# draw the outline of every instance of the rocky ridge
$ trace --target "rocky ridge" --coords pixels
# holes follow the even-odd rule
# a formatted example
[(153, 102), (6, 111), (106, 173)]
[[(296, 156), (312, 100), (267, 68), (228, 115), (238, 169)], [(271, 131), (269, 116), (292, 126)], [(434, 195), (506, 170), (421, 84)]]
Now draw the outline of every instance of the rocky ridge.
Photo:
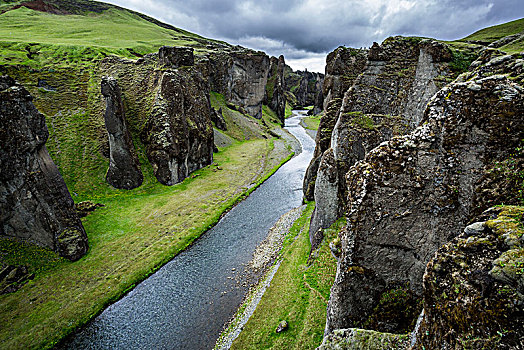
[[(411, 131), (420, 121), (423, 108), (431, 96), (438, 90), (437, 86), (448, 76), (453, 75), (448, 63), (452, 58), (451, 50), (444, 44), (430, 39), (393, 37), (387, 39), (379, 46), (376, 42), (368, 51), (340, 48), (327, 58), (333, 61), (328, 63), (329, 70), (339, 74), (328, 75), (326, 82), (332, 86), (327, 86), (326, 108), (317, 141), (317, 149), (306, 178), (304, 187), (307, 198), (313, 197), (317, 205), (311, 221), (311, 240), (314, 249), (322, 236), (318, 229), (329, 227), (343, 212), (346, 194), (344, 183), (344, 176), (351, 166), (382, 142)], [(321, 172), (338, 173), (338, 179), (332, 176), (332, 180), (316, 182), (315, 178), (326, 178)], [(324, 156), (333, 158), (330, 167), (317, 168)]]
[[(505, 267), (497, 259), (516, 247), (510, 231), (497, 235), (486, 229), (490, 224), (477, 224), (480, 230), (467, 229), (464, 235), (435, 252), (443, 245), (457, 236), (468, 223), (490, 206), (501, 203), (519, 203), (520, 171), (512, 175), (508, 168), (518, 169), (522, 163), (523, 116), (522, 58), (520, 54), (510, 55), (486, 49), (472, 65), (471, 71), (460, 76), (456, 81), (437, 92), (425, 109), (420, 126), (407, 135), (391, 139), (369, 152), (345, 174), (347, 227), (340, 233), (342, 247), (328, 309), (326, 335), (337, 329), (357, 327), (395, 333), (410, 332), (423, 305), (425, 310), (413, 344), (418, 348), (431, 348), (445, 344), (450, 349), (467, 343), (474, 348), (495, 347), (519, 348), (518, 339), (522, 339), (518, 315), (514, 326), (504, 320), (510, 314), (519, 315), (519, 270), (500, 273), (496, 266)], [(519, 266), (521, 258), (512, 251), (512, 266)], [(499, 288), (506, 288), (508, 294), (500, 296)], [(511, 309), (503, 309), (501, 302)], [(500, 313), (488, 311), (502, 309)]]

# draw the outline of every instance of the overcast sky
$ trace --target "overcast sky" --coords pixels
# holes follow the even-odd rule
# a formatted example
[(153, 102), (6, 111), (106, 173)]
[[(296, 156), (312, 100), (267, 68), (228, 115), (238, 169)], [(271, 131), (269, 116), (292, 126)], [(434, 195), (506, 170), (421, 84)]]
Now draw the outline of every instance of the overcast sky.
[(296, 69), (324, 72), (325, 58), (328, 52), (341, 45), (356, 47), (369, 47), (375, 41), (380, 42), (391, 35), (414, 35), (431, 37), (446, 40), (461, 38), (481, 28), (524, 17), (524, 0), (254, 0), (107, 0), (105, 1), (147, 14), (162, 21), (209, 38), (217, 39), (263, 51), (271, 55), (284, 55), (287, 64)]

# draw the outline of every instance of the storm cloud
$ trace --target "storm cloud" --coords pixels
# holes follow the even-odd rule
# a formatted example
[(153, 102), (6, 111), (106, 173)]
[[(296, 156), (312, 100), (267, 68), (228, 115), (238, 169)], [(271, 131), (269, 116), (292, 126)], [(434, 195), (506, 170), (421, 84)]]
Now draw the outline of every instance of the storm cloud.
[(388, 36), (397, 35), (413, 35), (431, 37), (446, 40), (458, 39), (484, 27), (505, 22), (522, 17), (524, 13), (524, 1), (520, 0), (294, 0), (287, 1), (271, 0), (226, 0), (222, 1), (210, 0), (110, 0), (109, 2), (147, 14), (160, 20), (201, 35), (264, 51), (272, 55), (284, 55), (287, 63), (295, 69), (307, 69), (313, 71), (323, 71), (325, 57), (328, 52), (341, 45), (356, 47), (368, 47), (375, 41), (380, 42)]

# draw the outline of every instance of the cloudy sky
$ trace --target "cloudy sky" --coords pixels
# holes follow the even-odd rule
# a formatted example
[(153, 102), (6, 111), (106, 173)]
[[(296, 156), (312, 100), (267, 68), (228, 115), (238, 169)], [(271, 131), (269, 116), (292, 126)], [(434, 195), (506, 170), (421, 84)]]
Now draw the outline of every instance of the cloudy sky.
[(445, 40), (461, 38), (481, 28), (524, 17), (524, 0), (518, 0), (109, 0), (105, 1), (147, 14), (162, 21), (204, 36), (264, 51), (271, 55), (284, 55), (287, 63), (295, 69), (305, 69), (323, 72), (326, 54), (341, 45), (356, 47), (369, 47), (375, 41), (380, 42), (390, 35), (414, 35), (432, 37)]

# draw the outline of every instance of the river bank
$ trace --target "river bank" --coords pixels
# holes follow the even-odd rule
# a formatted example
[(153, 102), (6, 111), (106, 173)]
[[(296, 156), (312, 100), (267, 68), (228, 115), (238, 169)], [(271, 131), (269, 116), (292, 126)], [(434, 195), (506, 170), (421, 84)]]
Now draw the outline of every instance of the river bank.
[[(107, 308), (78, 333), (68, 339), (63, 348), (77, 349), (134, 348), (171, 348), (208, 349), (213, 346), (223, 326), (234, 314), (257, 275), (243, 273), (256, 247), (267, 235), (268, 230), (281, 215), (300, 204), (302, 200), (301, 185), (306, 166), (311, 158), (314, 144), (299, 125), (299, 118), (289, 118), (286, 129), (302, 143), (302, 152), (282, 167), (248, 197), (233, 208), (212, 228), (192, 245), (137, 286), (120, 300)], [(236, 169), (241, 172), (246, 170)]]
[(158, 186), (150, 189), (144, 193), (139, 189), (114, 197), (97, 198), (96, 201), (106, 205), (84, 219), (84, 224), (90, 240), (90, 250), (87, 256), (73, 263), (60, 259), (56, 261), (36, 263), (47, 263), (46, 269), (15, 293), (0, 296), (0, 315), (10, 326), (0, 329), (0, 343), (9, 348), (47, 348), (100, 313), (105, 307), (118, 299), (137, 284), (185, 249), (199, 236), (216, 223), (223, 214), (251, 192), (293, 155), (292, 151), (279, 139), (257, 140), (238, 142), (216, 154), (214, 164), (196, 172), (182, 183), (170, 187)]

